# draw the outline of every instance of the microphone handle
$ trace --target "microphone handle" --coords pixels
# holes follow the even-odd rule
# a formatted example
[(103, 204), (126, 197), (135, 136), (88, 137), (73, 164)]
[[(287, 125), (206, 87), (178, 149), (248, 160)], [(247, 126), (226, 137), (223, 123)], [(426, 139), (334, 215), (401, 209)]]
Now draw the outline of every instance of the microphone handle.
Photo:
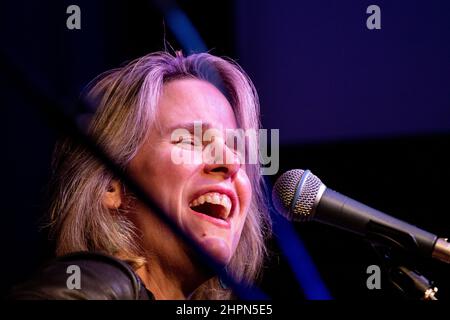
[[(312, 218), (313, 220), (343, 229), (357, 234), (384, 245), (405, 250), (409, 252), (421, 255), (425, 257), (435, 257), (450, 264), (450, 244), (439, 241), (437, 236), (386, 214), (363, 204), (339, 193), (327, 187), (319, 200)], [(437, 242), (439, 244), (437, 254), (434, 249)]]
[(449, 243), (447, 238), (438, 238), (435, 245), (433, 250), (432, 257), (446, 263), (450, 264), (450, 243)]

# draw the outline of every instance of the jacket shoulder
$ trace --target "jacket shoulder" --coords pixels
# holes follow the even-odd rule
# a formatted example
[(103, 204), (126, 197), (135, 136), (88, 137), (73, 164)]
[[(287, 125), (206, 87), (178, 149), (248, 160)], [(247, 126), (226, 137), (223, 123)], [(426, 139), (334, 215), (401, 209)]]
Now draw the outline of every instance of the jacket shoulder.
[(28, 281), (13, 288), (10, 298), (23, 300), (24, 299), (30, 300), (43, 299), (47, 300), (60, 299), (103, 300), (124, 300), (153, 299), (151, 293), (146, 290), (139, 278), (128, 264), (123, 261), (111, 256), (102, 253), (92, 252), (79, 252), (59, 257), (42, 267), (33, 278)]

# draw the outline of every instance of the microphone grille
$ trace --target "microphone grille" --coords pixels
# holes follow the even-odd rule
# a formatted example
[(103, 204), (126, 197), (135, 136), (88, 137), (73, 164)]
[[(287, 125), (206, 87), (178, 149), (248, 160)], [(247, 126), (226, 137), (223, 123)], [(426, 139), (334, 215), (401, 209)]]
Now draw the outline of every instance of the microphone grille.
[(301, 221), (306, 221), (311, 220), (313, 215), (317, 197), (323, 185), (320, 179), (308, 170), (294, 169), (286, 172), (277, 179), (272, 191), (272, 200), (276, 210), (288, 220)]

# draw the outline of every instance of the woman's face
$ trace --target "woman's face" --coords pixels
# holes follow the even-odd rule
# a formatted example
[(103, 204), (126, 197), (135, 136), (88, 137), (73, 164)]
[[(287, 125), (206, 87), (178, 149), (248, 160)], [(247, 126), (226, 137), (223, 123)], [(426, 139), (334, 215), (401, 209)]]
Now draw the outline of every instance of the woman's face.
[[(153, 127), (144, 144), (130, 164), (131, 173), (166, 213), (209, 254), (224, 265), (229, 262), (237, 246), (249, 208), (252, 192), (250, 181), (245, 171), (245, 166), (240, 164), (237, 153), (226, 144), (225, 129), (237, 129), (236, 120), (231, 106), (222, 93), (210, 83), (195, 79), (178, 79), (165, 84), (158, 106), (156, 121), (160, 127)], [(160, 226), (147, 222), (142, 231), (145, 239), (147, 235), (154, 246), (161, 245), (166, 250), (178, 251), (184, 245), (178, 240), (160, 239), (166, 235)], [(174, 154), (188, 159), (200, 156), (204, 160), (205, 154), (211, 155), (211, 146), (223, 154), (214, 161), (186, 161), (178, 165), (173, 159)], [(209, 128), (215, 129), (213, 137), (207, 141), (194, 134), (194, 122), (201, 122), (203, 133)], [(186, 129), (184, 134), (178, 135), (174, 138), (171, 133), (180, 128)], [(201, 147), (194, 148), (193, 143), (198, 143)]]

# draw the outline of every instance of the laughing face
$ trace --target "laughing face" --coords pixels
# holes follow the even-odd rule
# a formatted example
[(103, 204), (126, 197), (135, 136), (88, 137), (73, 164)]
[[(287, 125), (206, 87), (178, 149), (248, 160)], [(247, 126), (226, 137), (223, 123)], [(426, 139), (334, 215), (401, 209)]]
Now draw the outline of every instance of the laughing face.
[[(238, 153), (227, 145), (225, 134), (226, 129), (236, 129), (237, 125), (233, 110), (225, 96), (213, 85), (197, 79), (177, 79), (165, 84), (158, 106), (156, 118), (157, 126), (153, 127), (144, 144), (130, 164), (129, 171), (168, 215), (211, 256), (224, 265), (229, 262), (237, 247), (248, 211), (252, 193), (251, 185), (244, 166), (240, 164)], [(144, 246), (151, 247), (154, 255), (167, 255), (171, 253), (181, 255), (189, 250), (178, 238), (173, 236), (164, 225), (157, 223), (151, 218), (152, 214), (142, 207), (138, 208), (137, 213), (138, 227), (143, 235)], [(202, 156), (212, 143), (222, 154), (221, 159), (228, 159), (223, 163), (204, 161), (178, 164), (172, 160), (173, 154), (182, 154), (187, 157)], [(204, 141), (194, 133), (194, 123), (201, 122), (203, 129), (214, 128), (215, 136), (211, 139)], [(173, 140), (172, 132), (182, 127), (187, 133)]]

